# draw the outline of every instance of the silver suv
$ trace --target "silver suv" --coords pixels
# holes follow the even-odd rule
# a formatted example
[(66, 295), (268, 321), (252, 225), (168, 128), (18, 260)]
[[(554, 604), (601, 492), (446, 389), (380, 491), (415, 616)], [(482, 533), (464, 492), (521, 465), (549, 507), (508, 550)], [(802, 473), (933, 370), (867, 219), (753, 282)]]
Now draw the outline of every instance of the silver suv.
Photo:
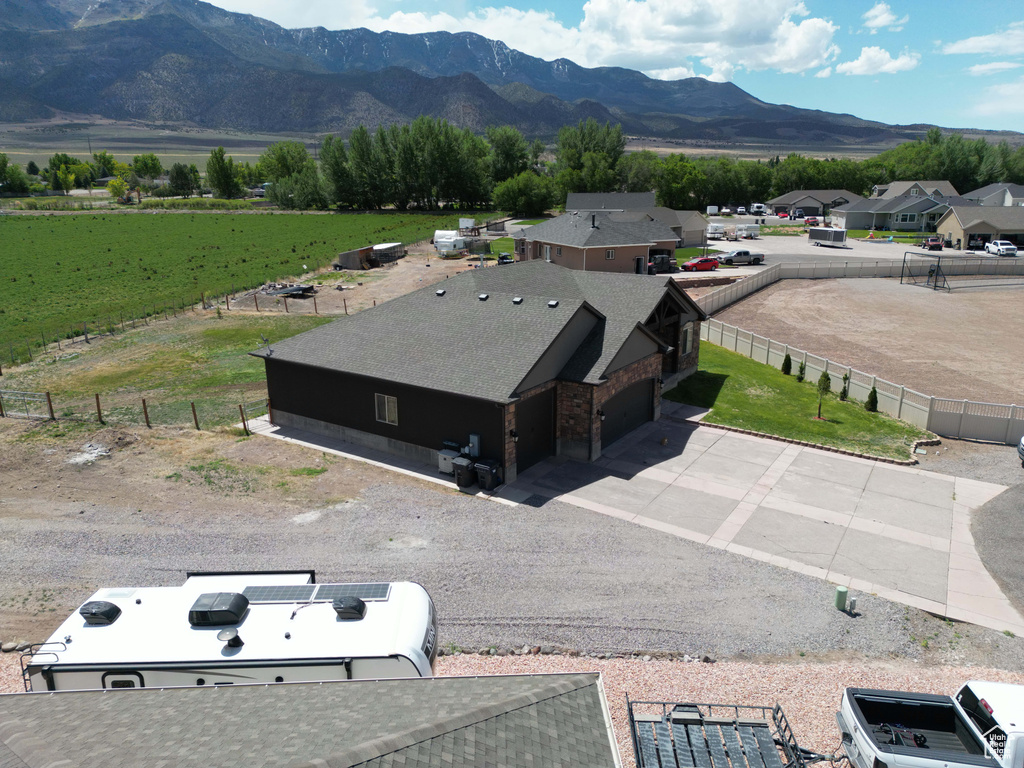
[(1021, 460), (1022, 466), (1024, 468), (1024, 437), (1022, 437), (1017, 449), (1018, 454)]
[(1016, 256), (1017, 252), (1017, 247), (1010, 242), (1005, 240), (995, 240), (985, 244), (985, 251), (990, 254), (1001, 256)]

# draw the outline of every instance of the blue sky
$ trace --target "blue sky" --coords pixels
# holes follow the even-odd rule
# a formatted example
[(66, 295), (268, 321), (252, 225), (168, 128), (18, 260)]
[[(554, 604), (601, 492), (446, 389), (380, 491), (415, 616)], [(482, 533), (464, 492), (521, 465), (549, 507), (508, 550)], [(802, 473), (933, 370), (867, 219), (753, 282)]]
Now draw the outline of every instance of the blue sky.
[(331, 29), (365, 28), (410, 33), (433, 31), (472, 31), (542, 59), (568, 58), (583, 66), (623, 66), (663, 79), (697, 76), (733, 83), (763, 101), (849, 114), (893, 124), (930, 123), (951, 128), (1024, 130), (1024, 3), (1005, 0), (892, 0), (885, 2), (762, 0), (572, 0), (513, 0), (507, 3), (468, 0), (262, 0), (211, 0), (215, 6), (262, 17), (289, 28), (321, 26)]

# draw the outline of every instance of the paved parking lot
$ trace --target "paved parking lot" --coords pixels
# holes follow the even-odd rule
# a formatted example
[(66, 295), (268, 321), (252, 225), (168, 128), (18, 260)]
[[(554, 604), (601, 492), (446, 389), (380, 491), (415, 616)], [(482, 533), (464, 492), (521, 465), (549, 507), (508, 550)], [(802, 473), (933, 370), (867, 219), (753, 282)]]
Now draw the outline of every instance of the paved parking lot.
[(683, 419), (686, 407), (664, 402), (662, 421), (644, 426), (609, 448), (596, 464), (549, 460), (529, 470), (500, 494), (505, 500), (524, 501), (535, 495), (552, 498), (694, 541), (953, 618), (1016, 633), (1024, 633), (1024, 619), (1012, 606), (986, 570), (975, 549), (970, 530), (970, 512), (1004, 491), (1004, 486), (846, 456), (723, 431)]

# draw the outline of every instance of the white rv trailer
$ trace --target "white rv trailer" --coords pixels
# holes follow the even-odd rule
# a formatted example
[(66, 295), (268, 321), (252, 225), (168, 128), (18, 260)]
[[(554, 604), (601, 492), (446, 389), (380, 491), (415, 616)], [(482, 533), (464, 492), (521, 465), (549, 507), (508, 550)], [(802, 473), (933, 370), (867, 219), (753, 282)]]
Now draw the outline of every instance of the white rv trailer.
[(410, 582), (346, 584), (316, 584), (314, 571), (285, 572), (191, 573), (179, 587), (117, 588), (100, 589), (45, 642), (35, 646), (22, 657), (27, 689), (35, 691), (185, 686), (432, 676), (437, 650), (437, 619), (432, 600), (421, 585)]

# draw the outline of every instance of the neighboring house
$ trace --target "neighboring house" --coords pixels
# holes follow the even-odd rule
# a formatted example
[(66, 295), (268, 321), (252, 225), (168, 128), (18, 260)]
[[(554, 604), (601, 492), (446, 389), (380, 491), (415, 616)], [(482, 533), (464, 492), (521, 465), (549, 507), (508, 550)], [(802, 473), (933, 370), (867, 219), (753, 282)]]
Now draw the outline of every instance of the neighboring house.
[(960, 197), (939, 198), (906, 195), (892, 198), (868, 198), (834, 209), (831, 214), (831, 222), (836, 228), (899, 231), (934, 232), (940, 219), (949, 209), (951, 205), (977, 205)]
[(330, 436), (435, 465), (446, 440), (464, 447), (478, 441), (480, 457), (501, 464), (506, 483), (537, 462), (554, 455), (594, 461), (607, 446), (641, 424), (659, 418), (661, 391), (696, 370), (699, 353), (699, 326), (706, 316), (671, 278), (572, 271), (541, 260), (473, 270), (254, 352), (265, 360), (272, 422)]
[(800, 208), (807, 216), (821, 216), (828, 215), (831, 209), (864, 199), (861, 196), (844, 189), (832, 189), (828, 190), (798, 190), (784, 194), (767, 202), (768, 210), (775, 214), (783, 212), (789, 214)]
[(644, 274), (648, 273), (648, 264), (656, 254), (673, 256), (679, 239), (675, 231), (660, 221), (640, 212), (594, 212), (572, 211), (520, 231), (515, 239), (515, 251), (519, 261), (543, 260), (575, 270)]
[(567, 194), (566, 209), (567, 213), (576, 213), (583, 215), (594, 212), (616, 212), (633, 214), (637, 216), (636, 220), (642, 220), (642, 214), (652, 220), (660, 221), (675, 232), (679, 247), (706, 243), (707, 217), (697, 211), (679, 211), (657, 205), (655, 192), (644, 193), (571, 193)]
[(937, 181), (896, 181), (873, 186), (870, 198), (881, 198), (885, 199), (906, 196), (922, 196), (954, 197), (960, 195), (950, 182), (939, 180)]
[(953, 205), (939, 220), (936, 231), (944, 236), (944, 239), (955, 247), (983, 249), (985, 243), (995, 240), (1009, 240), (1019, 247), (1024, 247), (1024, 207), (1018, 206), (1010, 207), (982, 206), (973, 204), (968, 206)]
[(1024, 206), (1024, 185), (1007, 183), (994, 183), (965, 194), (962, 197), (984, 206)]
[(317, 766), (376, 768), (401, 765), (413, 768), (473, 768), (490, 765), (512, 768), (540, 768), (569, 765), (617, 768), (621, 766), (600, 673), (583, 673), (273, 684), (95, 690), (0, 695), (0, 766), (27, 768), (72, 765), (81, 768), (171, 765), (181, 768), (224, 766), (313, 768)]

